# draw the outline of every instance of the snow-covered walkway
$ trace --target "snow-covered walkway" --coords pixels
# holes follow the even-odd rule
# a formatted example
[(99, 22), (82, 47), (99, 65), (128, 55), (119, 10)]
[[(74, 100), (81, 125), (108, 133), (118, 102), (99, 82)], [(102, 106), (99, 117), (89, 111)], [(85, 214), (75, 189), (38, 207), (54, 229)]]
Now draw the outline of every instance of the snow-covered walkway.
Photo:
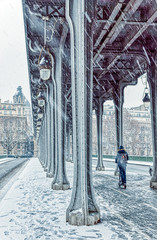
[[(95, 171), (95, 166), (93, 169), (93, 180), (94, 184), (96, 201), (100, 208), (101, 212), (101, 223), (93, 226), (72, 226), (65, 222), (65, 213), (70, 201), (72, 190), (60, 191), (52, 190), (51, 185), (52, 179), (46, 178), (46, 174), (43, 170), (38, 159), (32, 158), (20, 174), (0, 203), (0, 240), (33, 240), (37, 239), (46, 240), (55, 240), (59, 239), (68, 240), (88, 240), (97, 239), (102, 240), (119, 239), (117, 240), (126, 239), (140, 240), (151, 239), (157, 239), (157, 209), (156, 205), (157, 191), (149, 189), (149, 176), (143, 176), (142, 174), (136, 175), (128, 173), (128, 187), (126, 190), (122, 190), (117, 187), (117, 177), (113, 176), (113, 172), (110, 168), (103, 172)], [(68, 179), (72, 188), (73, 163), (66, 162)]]

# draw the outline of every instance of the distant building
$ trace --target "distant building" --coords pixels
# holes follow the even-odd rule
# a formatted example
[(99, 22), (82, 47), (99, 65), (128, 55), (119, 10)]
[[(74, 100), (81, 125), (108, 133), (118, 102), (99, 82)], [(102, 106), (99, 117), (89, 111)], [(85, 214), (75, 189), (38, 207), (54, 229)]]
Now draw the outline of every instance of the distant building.
[(148, 109), (146, 110), (144, 106), (145, 105), (140, 105), (140, 106), (128, 109), (127, 109), (133, 119), (138, 121), (139, 122), (144, 123), (148, 124), (146, 123), (150, 124), (151, 122), (150, 109)]
[(2, 103), (0, 99), (0, 155), (5, 155), (3, 154), (12, 155), (33, 155), (34, 151), (34, 143), (32, 133), (32, 122), (30, 105), (28, 101), (23, 94), (21, 86), (17, 87), (17, 91), (13, 97), (13, 102), (5, 101), (3, 102)]
[[(152, 138), (151, 123), (150, 110), (145, 110), (144, 105), (141, 105), (141, 106), (129, 109), (124, 108), (123, 115), (123, 143), (130, 155), (143, 156), (152, 156)], [(115, 112), (114, 105), (108, 105), (104, 104), (103, 119), (103, 155), (115, 155), (117, 150), (116, 139), (115, 116)], [(93, 113), (93, 154), (97, 156), (97, 137), (96, 120), (96, 116), (94, 110)]]

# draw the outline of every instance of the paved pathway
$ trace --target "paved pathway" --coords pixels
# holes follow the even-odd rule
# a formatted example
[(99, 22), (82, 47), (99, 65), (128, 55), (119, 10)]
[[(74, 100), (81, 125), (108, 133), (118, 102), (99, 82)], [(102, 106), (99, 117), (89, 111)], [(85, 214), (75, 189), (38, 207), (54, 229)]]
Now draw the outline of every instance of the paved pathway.
[[(93, 168), (93, 180), (96, 200), (101, 210), (101, 223), (91, 226), (72, 226), (65, 222), (65, 213), (70, 201), (71, 195), (71, 189), (66, 191), (57, 191), (51, 190), (51, 185), (52, 179), (46, 178), (46, 174), (43, 170), (38, 160), (33, 158), (28, 163), (20, 175), (16, 177), (15, 182), (0, 203), (0, 240), (33, 240), (37, 239), (46, 240), (56, 240), (60, 239), (67, 240), (93, 240), (91, 239), (108, 240), (112, 239), (119, 240), (147, 240), (157, 239), (157, 208), (156, 204), (157, 200), (157, 191), (149, 188), (150, 175), (141, 173), (127, 173), (127, 189), (123, 190), (118, 188), (118, 178), (113, 175), (113, 168), (106, 168), (106, 171), (102, 172), (95, 171), (95, 165)], [(73, 163), (67, 163), (67, 174), (72, 187)]]

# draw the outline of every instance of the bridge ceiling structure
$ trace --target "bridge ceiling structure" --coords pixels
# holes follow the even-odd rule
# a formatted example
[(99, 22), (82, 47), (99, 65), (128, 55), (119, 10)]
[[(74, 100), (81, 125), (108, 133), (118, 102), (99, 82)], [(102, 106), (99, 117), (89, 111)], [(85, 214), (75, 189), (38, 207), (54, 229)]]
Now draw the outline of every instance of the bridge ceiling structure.
[(94, 83), (98, 83), (100, 85), (94, 84), (94, 92), (96, 96), (101, 88), (100, 95), (103, 94), (104, 89), (107, 91), (115, 88), (112, 87), (121, 81), (124, 81), (129, 84), (136, 83), (138, 77), (146, 71), (149, 63), (150, 63), (150, 55), (156, 51), (157, 10), (157, 1), (140, 0), (114, 1), (103, 0), (105, 1), (97, 0), (96, 13), (94, 28), (94, 43), (93, 47), (94, 49), (93, 53), (94, 59)]
[[(103, 101), (112, 100), (114, 91), (122, 81), (125, 85), (136, 84), (139, 76), (146, 72), (151, 61), (155, 61), (153, 56), (156, 51), (157, 31), (157, 0), (121, 0), (117, 1), (103, 0), (97, 0), (95, 3), (95, 17), (92, 19), (93, 23), (93, 102), (102, 97)], [(23, 8), (25, 24), (26, 39), (28, 62), (30, 85), (32, 96), (32, 107), (36, 104), (34, 99), (44, 87), (37, 83), (40, 78), (38, 64), (40, 54), (44, 45), (44, 24), (43, 17), (47, 16), (48, 18), (46, 30), (47, 38), (47, 46), (51, 52), (55, 52), (59, 45), (63, 23), (66, 24), (65, 15), (65, 0), (55, 0), (51, 1), (47, 0), (23, 0)], [(63, 65), (66, 71), (67, 78), (66, 85), (67, 93), (71, 87), (70, 45), (70, 33), (68, 32), (66, 39), (64, 48)], [(71, 104), (69, 100), (68, 108), (69, 116), (71, 118)], [(34, 120), (36, 120), (36, 110), (33, 110), (34, 116)], [(85, 14), (88, 19), (89, 17)]]

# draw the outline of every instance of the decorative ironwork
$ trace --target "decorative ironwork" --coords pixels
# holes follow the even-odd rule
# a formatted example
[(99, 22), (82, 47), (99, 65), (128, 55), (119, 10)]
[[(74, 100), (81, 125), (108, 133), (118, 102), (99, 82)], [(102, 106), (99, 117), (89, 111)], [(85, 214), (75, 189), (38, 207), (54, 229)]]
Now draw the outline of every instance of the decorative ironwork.
[(52, 3), (50, 7), (50, 2), (40, 2), (37, 4), (32, 5), (34, 6), (28, 6), (30, 7), (30, 11), (31, 11), (35, 14), (39, 16), (41, 13), (41, 16), (48, 16), (50, 18), (55, 17), (53, 18), (57, 18), (59, 17), (64, 18), (65, 16), (65, 6), (62, 4), (57, 5), (57, 4), (52, 6)]
[(96, 9), (96, 18), (97, 20), (101, 20), (108, 19), (108, 14), (109, 16), (108, 9), (106, 7), (102, 6), (97, 6)]
[(131, 63), (132, 62), (130, 62), (127, 60), (119, 60), (114, 64), (114, 68), (119, 69), (117, 70), (128, 69), (133, 69), (133, 67)]

